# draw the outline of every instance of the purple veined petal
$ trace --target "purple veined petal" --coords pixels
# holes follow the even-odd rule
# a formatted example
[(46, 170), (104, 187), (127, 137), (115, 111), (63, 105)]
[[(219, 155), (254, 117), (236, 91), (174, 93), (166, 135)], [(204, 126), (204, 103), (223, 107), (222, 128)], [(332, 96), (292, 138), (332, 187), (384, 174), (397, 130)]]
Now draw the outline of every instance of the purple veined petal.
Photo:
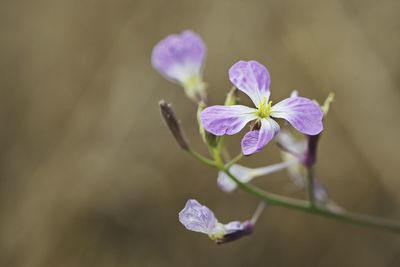
[(156, 70), (160, 72), (164, 77), (172, 81), (183, 84), (187, 82), (192, 78), (201, 76), (206, 53), (206, 47), (200, 36), (190, 30), (186, 30), (179, 34), (168, 35), (167, 37), (159, 42), (154, 48), (152, 54), (152, 64)]
[(189, 230), (202, 233), (207, 234), (213, 233), (216, 227), (218, 222), (213, 213), (208, 207), (201, 205), (197, 200), (191, 199), (187, 201), (187, 202), (183, 210), (179, 211), (179, 221)]
[(311, 135), (317, 135), (323, 130), (323, 126), (322, 122), (323, 114), (320, 107), (313, 101), (309, 99), (301, 97), (291, 97), (286, 99), (285, 99), (275, 105), (271, 107), (271, 112), (270, 116), (276, 118), (281, 118), (286, 120), (297, 130), (304, 134)]
[[(238, 164), (233, 164), (229, 169), (229, 171), (241, 181), (241, 182), (246, 183), (250, 181), (253, 177), (252, 173), (253, 169), (242, 166)], [(218, 174), (217, 183), (220, 189), (225, 192), (230, 192), (234, 191), (237, 187), (236, 183), (228, 176), (223, 172), (220, 171)]]
[(242, 151), (243, 155), (249, 155), (261, 151), (267, 143), (273, 139), (275, 135), (279, 132), (280, 128), (278, 124), (274, 120), (270, 118), (261, 119), (261, 125), (260, 130), (251, 131), (246, 134), (243, 138), (241, 143)]
[(226, 135), (232, 135), (237, 133), (249, 122), (257, 118), (256, 114), (257, 110), (255, 109), (240, 105), (228, 106), (215, 105), (208, 107), (201, 112), (200, 116), (204, 129), (213, 134), (219, 136)]
[(231, 82), (240, 90), (249, 96), (257, 108), (260, 104), (265, 99), (266, 104), (268, 102), (270, 94), (269, 88), (270, 86), (270, 78), (269, 73), (266, 67), (256, 61), (239, 61), (232, 66), (229, 71), (229, 77)]

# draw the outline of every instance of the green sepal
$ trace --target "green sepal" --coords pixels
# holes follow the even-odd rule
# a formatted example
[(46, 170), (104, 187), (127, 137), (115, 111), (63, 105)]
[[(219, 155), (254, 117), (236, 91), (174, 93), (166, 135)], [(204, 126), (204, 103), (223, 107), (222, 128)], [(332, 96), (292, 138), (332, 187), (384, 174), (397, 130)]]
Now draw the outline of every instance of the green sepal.
[(212, 148), (216, 148), (218, 145), (220, 138), (206, 131), (203, 126), (200, 117), (200, 113), (206, 108), (206, 104), (203, 102), (199, 102), (198, 106), (197, 115), (197, 119), (199, 127), (199, 132), (201, 136), (204, 143), (208, 146)]
[(228, 93), (226, 97), (224, 105), (227, 106), (236, 105), (238, 102), (238, 98), (237, 91), (236, 87), (232, 87), (230, 91)]

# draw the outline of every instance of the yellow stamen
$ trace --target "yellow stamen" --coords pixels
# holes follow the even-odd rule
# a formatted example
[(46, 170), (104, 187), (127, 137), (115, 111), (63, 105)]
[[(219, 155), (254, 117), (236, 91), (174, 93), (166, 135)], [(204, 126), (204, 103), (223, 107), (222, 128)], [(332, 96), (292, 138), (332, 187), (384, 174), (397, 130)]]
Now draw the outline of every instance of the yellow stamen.
[(270, 113), (270, 110), (272, 105), (272, 101), (269, 101), (268, 104), (266, 103), (267, 99), (264, 97), (263, 101), (261, 102), (257, 112), (257, 116), (261, 118), (265, 118), (269, 117)]

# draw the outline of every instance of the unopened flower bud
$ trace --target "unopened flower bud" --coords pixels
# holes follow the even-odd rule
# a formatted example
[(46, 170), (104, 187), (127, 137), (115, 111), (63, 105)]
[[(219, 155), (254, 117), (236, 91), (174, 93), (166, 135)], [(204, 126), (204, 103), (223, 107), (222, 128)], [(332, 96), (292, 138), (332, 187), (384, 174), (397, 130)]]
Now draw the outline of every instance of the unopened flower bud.
[(185, 137), (179, 122), (170, 104), (166, 103), (163, 99), (159, 103), (160, 108), (162, 117), (167, 125), (170, 131), (182, 149), (187, 150), (189, 150), (189, 146), (186, 137)]
[(334, 100), (334, 93), (331, 92), (327, 97), (324, 102), (322, 106), (321, 105), (322, 112), (323, 110), (324, 117), (328, 114), (330, 106), (330, 105)]

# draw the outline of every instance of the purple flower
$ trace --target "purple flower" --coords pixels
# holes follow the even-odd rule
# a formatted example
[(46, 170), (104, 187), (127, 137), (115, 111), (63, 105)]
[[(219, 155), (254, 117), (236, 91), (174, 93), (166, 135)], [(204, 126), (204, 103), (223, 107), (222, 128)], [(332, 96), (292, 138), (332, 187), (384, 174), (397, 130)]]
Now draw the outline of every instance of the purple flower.
[(207, 234), (210, 238), (218, 243), (223, 243), (237, 239), (252, 232), (253, 226), (251, 222), (247, 221), (242, 223), (238, 221), (234, 221), (227, 224), (219, 223), (214, 214), (208, 207), (201, 205), (197, 200), (191, 199), (187, 201), (187, 202), (183, 210), (180, 211), (179, 216), (179, 221), (189, 230), (202, 233)]
[(269, 101), (270, 91), (269, 92), (270, 82), (269, 73), (265, 67), (256, 61), (239, 61), (232, 66), (229, 71), (229, 76), (232, 83), (240, 90), (250, 97), (256, 108), (239, 105), (227, 106), (223, 106), (217, 105), (206, 108), (201, 114), (201, 118), (204, 128), (209, 132), (218, 136), (235, 134), (242, 130), (248, 122), (255, 121), (251, 130), (244, 137), (241, 144), (243, 155), (249, 155), (258, 152), (279, 132), (280, 128), (277, 122), (273, 118), (282, 118), (289, 122), (294, 128), (302, 133), (309, 135), (317, 135), (323, 130), (322, 119), (323, 115), (319, 105), (309, 99), (297, 96), (285, 99), (272, 106), (272, 101)]
[(194, 100), (205, 97), (205, 84), (202, 80), (202, 71), (206, 53), (206, 47), (200, 36), (190, 30), (186, 30), (179, 34), (169, 35), (155, 46), (152, 53), (152, 64), (156, 70), (162, 74), (167, 79), (177, 83), (184, 87), (187, 95)]

